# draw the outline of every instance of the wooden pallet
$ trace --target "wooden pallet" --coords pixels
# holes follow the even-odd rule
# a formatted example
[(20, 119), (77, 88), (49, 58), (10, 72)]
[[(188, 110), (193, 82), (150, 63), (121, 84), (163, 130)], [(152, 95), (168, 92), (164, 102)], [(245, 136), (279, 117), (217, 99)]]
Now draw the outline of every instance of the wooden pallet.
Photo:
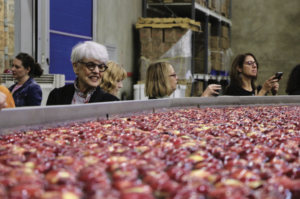
[(201, 32), (199, 27), (192, 26), (188, 24), (136, 24), (136, 28), (138, 29), (145, 28), (158, 28), (162, 29), (171, 28), (176, 28), (191, 29), (193, 31)]
[(138, 23), (137, 21), (136, 27), (137, 29), (144, 28), (177, 28), (177, 27), (181, 28), (190, 29), (194, 31), (199, 31), (201, 30), (201, 26), (200, 22), (197, 22), (188, 18), (138, 18)]
[(171, 3), (174, 1), (172, 0), (147, 0), (148, 3), (161, 3), (162, 2), (167, 3)]
[(201, 26), (200, 22), (195, 22), (197, 21), (187, 18), (138, 18), (138, 24), (166, 24), (183, 23), (188, 23), (192, 25), (199, 26), (199, 27)]

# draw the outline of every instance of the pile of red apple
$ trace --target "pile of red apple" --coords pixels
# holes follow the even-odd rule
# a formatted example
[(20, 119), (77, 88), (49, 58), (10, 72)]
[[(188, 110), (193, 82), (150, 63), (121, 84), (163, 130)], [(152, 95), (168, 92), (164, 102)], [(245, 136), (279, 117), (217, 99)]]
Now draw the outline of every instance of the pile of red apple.
[(289, 198), (300, 199), (300, 107), (283, 106), (281, 107), (249, 107), (213, 109), (178, 109), (165, 112), (92, 122), (81, 124), (75, 123), (67, 127), (63, 127), (18, 133), (0, 137), (0, 199), (81, 199), (151, 199), (155, 198), (168, 199), (282, 199)]

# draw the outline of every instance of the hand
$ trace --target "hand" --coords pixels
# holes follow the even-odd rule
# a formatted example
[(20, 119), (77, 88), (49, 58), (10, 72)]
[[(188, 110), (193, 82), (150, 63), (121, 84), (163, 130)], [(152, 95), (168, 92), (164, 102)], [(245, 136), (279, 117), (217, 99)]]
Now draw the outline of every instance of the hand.
[(3, 107), (4, 109), (7, 105), (6, 100), (6, 95), (4, 93), (0, 92), (0, 111)]
[(211, 94), (215, 94), (217, 95), (220, 94), (216, 91), (221, 90), (221, 85), (214, 84), (210, 84), (206, 89), (201, 96), (202, 97), (209, 97), (213, 95)]
[(265, 82), (263, 85), (262, 90), (266, 93), (272, 89), (275, 85), (276, 82), (278, 85), (278, 80), (273, 78), (275, 77), (275, 75), (271, 77), (267, 80)]
[(277, 95), (279, 87), (279, 84), (280, 83), (276, 82), (272, 85), (274, 85), (271, 90), (271, 91), (273, 95)]

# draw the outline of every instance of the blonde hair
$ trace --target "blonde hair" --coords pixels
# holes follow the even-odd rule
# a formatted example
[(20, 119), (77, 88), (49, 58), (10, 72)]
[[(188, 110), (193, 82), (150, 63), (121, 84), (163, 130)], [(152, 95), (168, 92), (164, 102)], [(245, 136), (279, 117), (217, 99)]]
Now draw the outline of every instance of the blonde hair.
[(146, 75), (145, 92), (146, 96), (153, 97), (163, 97), (167, 95), (169, 96), (173, 91), (170, 84), (168, 77), (169, 77), (169, 66), (170, 64), (166, 62), (156, 62), (158, 63), (154, 63), (150, 64), (147, 70)]
[(100, 84), (100, 86), (104, 91), (109, 93), (112, 94), (115, 89), (117, 85), (116, 84), (117, 81), (121, 81), (125, 79), (127, 76), (127, 74), (124, 68), (119, 65), (118, 63), (110, 61), (108, 61), (106, 65), (107, 65), (108, 69), (104, 72), (102, 80)]

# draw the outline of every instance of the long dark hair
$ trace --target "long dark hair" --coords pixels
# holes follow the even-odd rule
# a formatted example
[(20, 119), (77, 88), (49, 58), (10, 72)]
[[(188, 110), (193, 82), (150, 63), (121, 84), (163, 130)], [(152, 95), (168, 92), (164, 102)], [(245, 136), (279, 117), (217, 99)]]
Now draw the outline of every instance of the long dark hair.
[(256, 81), (258, 76), (258, 72), (259, 64), (258, 65), (257, 60), (255, 57), (252, 53), (243, 53), (245, 54), (241, 54), (237, 55), (232, 64), (230, 74), (230, 85), (235, 85), (241, 87), (243, 86), (242, 78), (238, 76), (240, 75), (240, 73), (237, 69), (237, 67), (242, 68), (243, 68), (243, 65), (247, 56), (252, 56), (257, 64), (257, 72), (256, 77), (252, 78), (251, 83), (252, 88), (255, 89), (257, 88), (255, 81)]
[(33, 57), (29, 55), (26, 53), (19, 53), (15, 58), (21, 61), (24, 68), (26, 69), (30, 68), (30, 70), (28, 74), (31, 77), (40, 77), (43, 73), (44, 70), (41, 68), (40, 64), (36, 63), (33, 58)]
[(291, 72), (289, 76), (288, 83), (287, 81), (286, 93), (290, 94), (296, 91), (300, 90), (300, 64), (296, 66), (295, 66)]

